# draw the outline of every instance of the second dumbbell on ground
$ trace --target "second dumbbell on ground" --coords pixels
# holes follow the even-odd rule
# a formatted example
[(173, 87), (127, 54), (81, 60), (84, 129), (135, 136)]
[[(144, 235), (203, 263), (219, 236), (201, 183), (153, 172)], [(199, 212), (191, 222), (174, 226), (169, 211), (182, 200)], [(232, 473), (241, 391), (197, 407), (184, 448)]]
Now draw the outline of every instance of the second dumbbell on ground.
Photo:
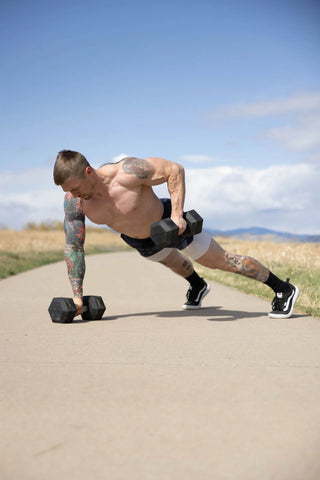
[[(60, 297), (56, 297), (52, 299), (52, 300), (48, 310), (50, 315), (53, 322), (58, 323), (71, 323), (77, 312), (77, 308), (72, 298)], [(106, 308), (101, 296), (83, 296), (83, 312), (81, 316), (85, 320), (99, 320), (101, 319)]]
[[(165, 246), (173, 244), (177, 241), (179, 229), (177, 225), (169, 218), (166, 218), (152, 224), (150, 236), (151, 238), (157, 246)], [(187, 224), (187, 229), (181, 234), (185, 237), (195, 235), (202, 232), (202, 228), (203, 220), (201, 216), (194, 210), (189, 211), (184, 213), (183, 216)]]

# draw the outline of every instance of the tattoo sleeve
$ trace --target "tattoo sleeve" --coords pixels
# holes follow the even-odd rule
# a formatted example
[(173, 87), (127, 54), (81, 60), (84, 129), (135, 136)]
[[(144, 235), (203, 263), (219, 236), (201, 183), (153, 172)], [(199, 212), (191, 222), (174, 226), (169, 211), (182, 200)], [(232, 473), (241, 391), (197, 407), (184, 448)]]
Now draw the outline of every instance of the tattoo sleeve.
[(65, 214), (64, 227), (66, 239), (65, 248), (64, 252), (67, 265), (67, 269), (69, 278), (72, 288), (75, 297), (82, 297), (83, 293), (83, 280), (85, 272), (85, 257), (84, 252), (85, 230), (85, 217), (82, 210), (80, 199), (76, 199), (68, 192), (65, 197), (64, 206)]
[(150, 171), (150, 166), (148, 162), (146, 160), (133, 157), (128, 157), (124, 159), (122, 164), (122, 168), (124, 172), (129, 174), (133, 174), (139, 179), (147, 179)]
[(261, 282), (265, 282), (268, 278), (270, 273), (268, 269), (256, 260), (250, 257), (246, 256), (242, 256), (230, 253), (226, 253), (226, 264), (229, 271), (254, 279)]

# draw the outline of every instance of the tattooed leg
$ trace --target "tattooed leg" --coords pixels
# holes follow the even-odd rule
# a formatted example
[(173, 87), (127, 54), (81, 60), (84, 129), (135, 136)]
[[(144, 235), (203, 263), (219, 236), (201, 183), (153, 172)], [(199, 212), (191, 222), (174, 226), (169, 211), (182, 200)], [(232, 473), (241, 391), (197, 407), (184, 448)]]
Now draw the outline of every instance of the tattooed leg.
[(197, 263), (209, 268), (222, 270), (243, 275), (261, 282), (265, 282), (268, 278), (270, 273), (269, 270), (256, 260), (250, 257), (237, 255), (227, 252), (212, 238), (208, 251), (203, 256), (196, 260)]
[(226, 252), (226, 268), (225, 270), (245, 276), (256, 280), (261, 282), (265, 282), (268, 278), (270, 273), (269, 270), (256, 260), (250, 257), (237, 255), (230, 253)]
[(185, 256), (177, 250), (173, 250), (166, 259), (160, 262), (160, 263), (169, 268), (175, 273), (185, 278), (189, 277), (194, 271), (192, 262)]

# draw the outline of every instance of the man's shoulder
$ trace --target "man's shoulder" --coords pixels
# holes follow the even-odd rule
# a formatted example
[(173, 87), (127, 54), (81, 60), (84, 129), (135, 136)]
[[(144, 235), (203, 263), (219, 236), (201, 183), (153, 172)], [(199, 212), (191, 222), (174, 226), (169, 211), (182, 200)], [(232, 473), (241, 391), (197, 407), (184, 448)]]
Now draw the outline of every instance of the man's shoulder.
[(123, 159), (116, 162), (108, 162), (103, 164), (99, 167), (96, 169), (100, 174), (104, 174), (107, 176), (113, 176), (117, 174), (117, 172), (121, 171), (122, 169), (122, 165), (121, 165), (124, 159)]
[(114, 167), (119, 167), (125, 161), (130, 162), (130, 160), (136, 159), (136, 157), (126, 156), (121, 156), (121, 158), (118, 157), (119, 159), (115, 161), (110, 162), (106, 162), (101, 165), (98, 169), (99, 170), (105, 167), (111, 168)]
[(106, 163), (102, 165), (97, 169), (99, 173), (110, 179), (117, 179), (121, 183), (125, 177), (129, 174), (135, 174), (139, 178), (147, 178), (145, 177), (139, 177), (139, 173), (143, 170), (147, 170), (148, 165), (147, 161), (136, 157), (128, 157), (130, 156), (122, 158), (120, 161), (110, 163)]

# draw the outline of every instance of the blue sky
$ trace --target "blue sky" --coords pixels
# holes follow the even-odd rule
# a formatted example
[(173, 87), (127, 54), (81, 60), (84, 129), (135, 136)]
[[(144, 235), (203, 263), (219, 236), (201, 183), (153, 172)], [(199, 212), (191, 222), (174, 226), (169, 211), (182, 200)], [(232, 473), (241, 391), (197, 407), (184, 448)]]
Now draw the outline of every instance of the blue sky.
[(140, 157), (159, 156), (183, 163), (187, 173), (187, 208), (195, 208), (205, 217), (208, 228), (231, 228), (259, 226), (297, 233), (320, 233), (319, 195), (320, 167), (320, 3), (314, 0), (224, 1), (97, 1), (31, 1), (14, 0), (0, 4), (1, 73), (0, 134), (2, 153), (0, 164), (0, 185), (1, 191), (0, 224), (19, 229), (27, 222), (62, 218), (62, 193), (52, 182), (52, 169), (57, 152), (64, 148), (79, 150), (95, 166), (125, 154)]

